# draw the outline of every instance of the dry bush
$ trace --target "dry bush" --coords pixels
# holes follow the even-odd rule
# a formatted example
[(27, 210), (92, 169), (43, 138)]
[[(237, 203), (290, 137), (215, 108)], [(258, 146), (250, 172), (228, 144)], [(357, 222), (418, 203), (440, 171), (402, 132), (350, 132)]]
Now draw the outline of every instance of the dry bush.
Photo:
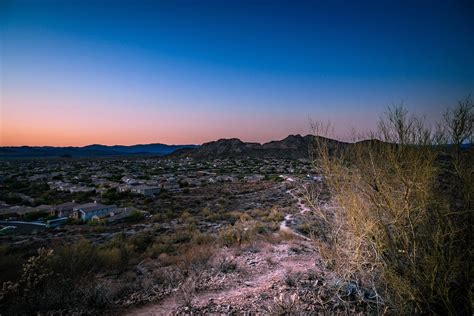
[(256, 239), (258, 233), (262, 231), (261, 228), (261, 223), (253, 220), (249, 220), (245, 218), (242, 218), (233, 225), (229, 225), (225, 227), (219, 231), (219, 241), (222, 245), (227, 246), (232, 246), (236, 244), (240, 245), (243, 243), (250, 242)]
[(104, 268), (112, 270), (122, 266), (122, 254), (119, 248), (114, 247), (112, 248), (107, 248), (103, 249), (100, 251), (98, 256), (101, 264)]
[(237, 271), (238, 269), (238, 264), (234, 257), (225, 255), (222, 255), (217, 258), (216, 259), (215, 268), (216, 266), (217, 270), (223, 273), (232, 273)]
[(18, 281), (4, 283), (0, 292), (0, 309), (4, 315), (34, 314), (63, 310), (90, 311), (104, 308), (111, 303), (111, 291), (98, 280), (96, 275), (102, 267), (102, 263), (98, 254), (97, 248), (87, 241), (83, 240), (66, 246), (60, 246), (54, 250), (39, 249), (38, 255), (30, 258), (23, 266), (22, 275)]
[(178, 302), (180, 302), (182, 306), (189, 308), (192, 308), (193, 304), (192, 305), (194, 296), (195, 298), (196, 292), (196, 281), (193, 276), (189, 276), (183, 283), (180, 287), (177, 293), (177, 298)]
[(284, 241), (286, 241), (287, 242), (295, 239), (295, 235), (292, 232), (288, 231), (279, 231), (279, 232), (272, 234), (267, 235), (265, 239), (267, 241), (272, 244), (279, 244)]
[(173, 287), (184, 279), (184, 276), (182, 272), (178, 267), (174, 266), (168, 266), (166, 267), (161, 268), (158, 270), (154, 271), (153, 276), (157, 283), (163, 284), (165, 286), (169, 287)]
[(132, 244), (126, 243), (121, 244), (110, 248), (108, 247), (103, 247), (96, 250), (97, 254), (97, 262), (100, 266), (102, 268), (109, 270), (114, 270), (118, 272), (122, 272), (132, 265), (138, 263), (139, 257), (136, 253)]
[[(314, 165), (324, 174), (335, 208), (312, 201), (315, 214), (320, 214), (327, 229), (323, 237), (316, 241), (322, 255), (329, 267), (336, 271), (340, 279), (334, 293), (344, 300), (348, 300), (341, 296), (350, 284), (356, 285), (358, 299), (373, 302), (376, 313), (388, 308), (399, 313), (471, 314), (471, 296), (473, 271), (469, 264), (472, 260), (472, 244), (469, 240), (472, 220), (473, 164), (472, 149), (461, 151), (462, 141), (472, 138), (473, 105), (469, 99), (460, 103), (456, 109), (447, 112), (445, 127), (432, 132), (422, 118), (410, 116), (402, 106), (391, 108), (381, 119), (377, 132), (371, 135), (371, 140), (356, 143), (344, 148), (334, 149), (326, 138), (316, 137), (313, 156)], [(314, 124), (316, 133), (329, 131), (326, 125)], [(442, 147), (438, 142), (442, 139), (448, 139), (451, 145)], [(448, 189), (440, 190), (439, 182), (445, 182)], [(450, 180), (443, 176), (446, 170), (451, 176)], [(440, 156), (450, 163), (440, 163)], [(452, 120), (467, 120), (461, 123)]]
[(269, 314), (274, 315), (297, 315), (303, 313), (303, 308), (299, 297), (297, 293), (292, 294), (286, 293), (282, 293), (273, 299), (273, 304), (269, 306), (267, 310), (268, 310)]
[(297, 287), (297, 279), (295, 274), (289, 269), (288, 269), (285, 274), (284, 279), (285, 285), (290, 288), (295, 287)]
[(238, 257), (246, 253), (250, 253), (255, 254), (264, 252), (267, 247), (267, 246), (264, 240), (257, 239), (259, 240), (252, 240), (243, 244), (242, 245), (238, 247), (234, 247), (233, 250), (234, 255)]
[(215, 247), (208, 245), (196, 245), (189, 248), (184, 251), (178, 256), (180, 265), (185, 275), (199, 274), (210, 267), (210, 260), (216, 251)]
[(10, 300), (18, 300), (22, 301), (31, 297), (31, 293), (33, 293), (39, 289), (43, 289), (47, 283), (47, 280), (53, 275), (53, 271), (48, 267), (47, 263), (51, 258), (53, 254), (53, 250), (47, 250), (43, 248), (38, 250), (38, 255), (29, 258), (27, 262), (23, 266), (22, 274), (19, 282), (13, 282), (9, 281), (3, 283), (1, 292), (0, 293), (0, 302), (4, 303)]
[(284, 215), (278, 208), (274, 207), (272, 207), (270, 212), (267, 217), (262, 218), (266, 221), (275, 222), (279, 223), (284, 220)]

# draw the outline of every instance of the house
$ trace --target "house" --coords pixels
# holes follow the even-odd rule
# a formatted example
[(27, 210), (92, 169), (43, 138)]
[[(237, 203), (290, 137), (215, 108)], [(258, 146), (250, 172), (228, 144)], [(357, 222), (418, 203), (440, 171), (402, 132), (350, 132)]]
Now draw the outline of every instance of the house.
[(130, 185), (138, 184), (138, 181), (135, 179), (129, 176), (123, 176), (121, 179), (122, 182)]
[(160, 192), (160, 187), (156, 186), (141, 185), (137, 185), (135, 186), (130, 186), (130, 191), (133, 193), (140, 194), (146, 196), (151, 196)]
[(179, 184), (175, 179), (169, 179), (165, 182), (162, 182), (160, 185), (161, 188), (166, 190), (170, 192), (178, 192), (181, 190)]
[(109, 217), (106, 218), (107, 223), (115, 223), (123, 220), (130, 216), (134, 213), (139, 212), (143, 212), (139, 210), (134, 207), (126, 207), (124, 208), (120, 208), (113, 210), (109, 213)]
[(72, 202), (68, 202), (57, 205), (52, 208), (50, 212), (50, 215), (60, 217), (71, 217), (73, 213), (73, 209), (79, 205), (73, 201)]
[(73, 208), (73, 218), (77, 219), (81, 219), (83, 221), (87, 221), (91, 220), (93, 216), (102, 217), (110, 211), (118, 207), (115, 205), (105, 205), (95, 202), (91, 203), (88, 203), (77, 206)]
[(70, 193), (85, 192), (90, 192), (95, 190), (95, 188), (93, 187), (89, 187), (80, 185), (76, 186), (77, 185), (72, 185), (65, 191), (69, 191)]
[(131, 185), (120, 185), (119, 187), (118, 185), (117, 191), (122, 193), (125, 192), (130, 192), (131, 190)]

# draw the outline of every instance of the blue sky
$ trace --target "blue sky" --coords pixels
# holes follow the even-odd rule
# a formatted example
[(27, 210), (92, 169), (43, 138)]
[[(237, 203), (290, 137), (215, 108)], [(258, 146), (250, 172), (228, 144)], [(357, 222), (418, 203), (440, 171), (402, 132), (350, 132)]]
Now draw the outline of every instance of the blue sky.
[(282, 138), (291, 133), (308, 133), (308, 118), (333, 121), (339, 134), (344, 134), (351, 126), (362, 130), (374, 127), (378, 116), (390, 105), (403, 101), (411, 111), (426, 114), (429, 119), (437, 119), (443, 110), (474, 91), (474, 5), (472, 1), (169, 1), (32, 1), (7, 0), (0, 3), (2, 136), (1, 143), (5, 145), (82, 145), (101, 142), (106, 144), (155, 142), (178, 143), (200, 143), (222, 137), (239, 137), (250, 142)]

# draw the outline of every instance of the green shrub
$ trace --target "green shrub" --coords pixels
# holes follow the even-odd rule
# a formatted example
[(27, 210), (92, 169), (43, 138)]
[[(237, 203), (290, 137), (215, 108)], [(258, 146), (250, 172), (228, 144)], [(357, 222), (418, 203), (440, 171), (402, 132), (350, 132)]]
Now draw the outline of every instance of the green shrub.
[(276, 222), (280, 222), (284, 220), (284, 216), (281, 211), (274, 207), (273, 207), (268, 215), (264, 217), (264, 220), (269, 221)]
[(108, 248), (102, 249), (98, 252), (98, 256), (99, 260), (101, 266), (107, 269), (113, 270), (122, 265), (122, 254), (119, 248)]
[(256, 238), (258, 234), (262, 234), (266, 233), (270, 231), (269, 226), (264, 225), (256, 221), (250, 220), (238, 220), (234, 225), (230, 225), (226, 226), (220, 230), (218, 236), (220, 243), (226, 246), (231, 246), (236, 244), (240, 245), (243, 243), (252, 241)]
[(144, 213), (139, 211), (135, 211), (133, 212), (124, 220), (128, 223), (136, 223), (142, 221), (145, 217)]
[(69, 245), (64, 245), (56, 248), (50, 262), (51, 269), (59, 274), (64, 278), (74, 280), (82, 277), (90, 273), (96, 272), (100, 267), (97, 253), (97, 249), (89, 240), (81, 240)]

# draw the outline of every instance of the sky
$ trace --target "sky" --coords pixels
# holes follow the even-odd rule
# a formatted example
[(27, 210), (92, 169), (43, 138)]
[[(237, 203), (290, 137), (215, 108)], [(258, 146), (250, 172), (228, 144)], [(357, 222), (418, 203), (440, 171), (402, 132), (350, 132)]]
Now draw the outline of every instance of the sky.
[(348, 137), (353, 128), (362, 131), (374, 128), (379, 117), (389, 106), (404, 103), (409, 112), (426, 115), (428, 121), (438, 120), (444, 110), (474, 92), (474, 2), (469, 0), (435, 1), (338, 1), (273, 1), (267, 0), (243, 1), (177, 1), (0, 0), (0, 146), (80, 146), (97, 143), (110, 145), (143, 143), (198, 144), (216, 139), (236, 137), (246, 141), (264, 142), (283, 138), (290, 134), (310, 133), (309, 120), (331, 121), (340, 138)]

